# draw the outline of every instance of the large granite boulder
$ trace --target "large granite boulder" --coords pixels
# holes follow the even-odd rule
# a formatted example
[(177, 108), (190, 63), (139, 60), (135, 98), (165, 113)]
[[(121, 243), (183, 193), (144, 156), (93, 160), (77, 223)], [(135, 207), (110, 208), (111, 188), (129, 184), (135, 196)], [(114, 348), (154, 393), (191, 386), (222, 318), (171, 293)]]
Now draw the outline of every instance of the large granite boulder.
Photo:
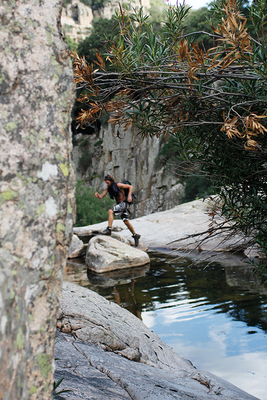
[(99, 235), (101, 236), (96, 236), (90, 240), (87, 248), (86, 257), (86, 264), (90, 270), (95, 271), (93, 272), (101, 273), (119, 269), (130, 268), (144, 265), (149, 263), (149, 257), (147, 253), (139, 249), (133, 247), (109, 236)]
[(61, 331), (55, 344), (56, 354), (56, 380), (64, 376), (61, 389), (71, 389), (71, 393), (64, 394), (64, 398), (70, 400), (82, 399), (111, 400), (124, 400), (128, 399), (137, 400), (182, 400), (186, 399), (197, 400), (253, 400), (257, 399), (224, 380), (208, 372), (196, 369), (189, 361), (182, 358), (170, 347), (161, 341), (159, 337), (144, 325), (142, 321), (126, 310), (114, 303), (108, 301), (94, 292), (70, 283), (63, 283), (63, 288), (58, 323), (58, 327)]

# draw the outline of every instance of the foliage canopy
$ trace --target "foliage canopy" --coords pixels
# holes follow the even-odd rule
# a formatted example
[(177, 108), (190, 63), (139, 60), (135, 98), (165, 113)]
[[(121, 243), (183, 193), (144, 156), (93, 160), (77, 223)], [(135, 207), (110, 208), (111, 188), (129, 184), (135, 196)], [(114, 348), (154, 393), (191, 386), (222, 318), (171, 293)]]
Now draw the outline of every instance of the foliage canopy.
[[(214, 46), (206, 50), (199, 44), (198, 37), (204, 33), (185, 32), (185, 21), (190, 9), (186, 4), (167, 9), (162, 31), (154, 32), (149, 22), (149, 17), (143, 14), (142, 8), (130, 10), (120, 9), (116, 16), (120, 31), (107, 50), (106, 62), (98, 53), (95, 65), (87, 63), (74, 52), (74, 68), (77, 87), (85, 89), (86, 93), (79, 97), (79, 101), (87, 105), (87, 109), (81, 112), (77, 119), (80, 124), (93, 123), (104, 111), (110, 115), (109, 122), (115, 126), (122, 126), (126, 129), (133, 124), (137, 127), (140, 134), (144, 136), (164, 136), (173, 135), (180, 147), (177, 157), (181, 162), (180, 166), (200, 170), (211, 178), (217, 188), (220, 198), (223, 202), (222, 213), (236, 233), (241, 231), (258, 243), (267, 254), (267, 241), (266, 224), (267, 210), (266, 149), (267, 67), (266, 18), (267, 6), (265, 0), (255, 0), (248, 11), (251, 25), (240, 9), (241, 2), (234, 0), (218, 0), (211, 5), (212, 21), (217, 21), (217, 26), (211, 26), (213, 34), (207, 32), (205, 35), (214, 42)], [(112, 64), (114, 72), (108, 72), (105, 62)]]

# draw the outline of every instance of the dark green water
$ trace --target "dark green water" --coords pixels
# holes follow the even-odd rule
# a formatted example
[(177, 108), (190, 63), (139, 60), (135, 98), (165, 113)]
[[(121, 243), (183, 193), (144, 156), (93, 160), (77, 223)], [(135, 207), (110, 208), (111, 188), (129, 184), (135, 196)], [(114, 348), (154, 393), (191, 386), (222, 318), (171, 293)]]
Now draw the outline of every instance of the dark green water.
[(161, 337), (163, 341), (175, 349), (179, 355), (192, 361), (197, 368), (211, 372), (227, 380), (251, 394), (263, 400), (267, 400), (267, 285), (262, 285), (253, 274), (253, 270), (236, 258), (222, 264), (193, 263), (191, 259), (172, 255), (173, 253), (160, 254), (150, 252), (151, 262), (149, 266), (99, 275), (90, 273), (84, 265), (74, 261), (68, 263), (65, 273), (65, 280), (74, 282), (91, 289), (108, 299), (121, 305), (143, 320), (146, 325)]

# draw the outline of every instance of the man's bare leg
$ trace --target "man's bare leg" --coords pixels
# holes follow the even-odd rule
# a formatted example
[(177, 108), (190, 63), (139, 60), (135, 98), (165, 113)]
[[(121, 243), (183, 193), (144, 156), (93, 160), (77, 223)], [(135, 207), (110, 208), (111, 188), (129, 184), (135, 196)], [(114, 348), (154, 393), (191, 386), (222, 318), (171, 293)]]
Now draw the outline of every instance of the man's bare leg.
[(135, 232), (135, 231), (133, 227), (129, 221), (130, 220), (125, 220), (123, 221), (127, 227), (131, 232), (134, 236)]
[(135, 242), (135, 247), (137, 247), (139, 243), (140, 235), (135, 233), (135, 231), (133, 227), (129, 221), (130, 220), (124, 220), (124, 222), (127, 227), (131, 232)]
[(100, 232), (101, 234), (110, 236), (111, 234), (111, 230), (113, 222), (114, 217), (113, 214), (114, 214), (112, 210), (113, 209), (109, 209), (108, 212), (108, 226), (104, 231)]
[(111, 208), (110, 210), (109, 208), (108, 213), (108, 227), (111, 228), (112, 228), (113, 220), (114, 220), (114, 216), (113, 216), (114, 214)]

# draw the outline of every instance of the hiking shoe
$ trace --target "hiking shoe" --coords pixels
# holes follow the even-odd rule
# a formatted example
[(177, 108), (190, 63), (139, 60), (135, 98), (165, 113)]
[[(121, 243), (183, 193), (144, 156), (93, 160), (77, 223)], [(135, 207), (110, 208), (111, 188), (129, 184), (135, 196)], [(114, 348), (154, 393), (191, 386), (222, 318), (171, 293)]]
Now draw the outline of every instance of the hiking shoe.
[(100, 234), (105, 235), (111, 235), (111, 228), (107, 227), (104, 231), (100, 232)]
[(137, 247), (139, 243), (139, 238), (140, 240), (141, 235), (137, 234), (134, 234), (133, 236), (135, 244), (135, 247)]

